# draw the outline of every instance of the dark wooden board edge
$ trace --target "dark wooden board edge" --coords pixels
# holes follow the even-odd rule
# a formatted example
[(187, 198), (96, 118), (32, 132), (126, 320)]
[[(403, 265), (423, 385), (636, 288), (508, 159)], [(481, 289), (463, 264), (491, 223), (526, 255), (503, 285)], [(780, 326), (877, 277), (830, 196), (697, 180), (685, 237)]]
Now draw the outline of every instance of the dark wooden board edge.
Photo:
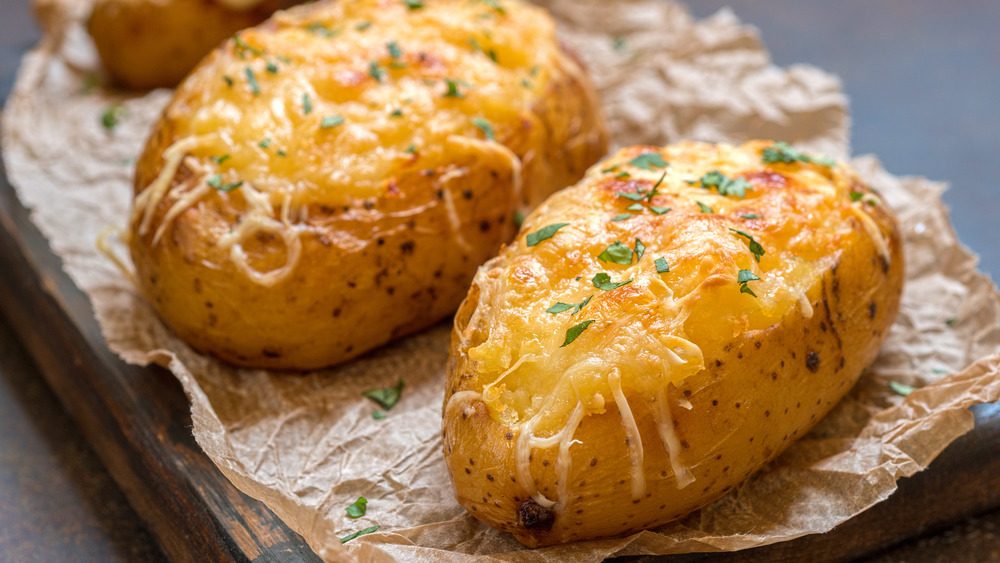
[(203, 453), (193, 438), (189, 404), (178, 381), (163, 368), (128, 365), (107, 348), (86, 295), (73, 284), (38, 229), (32, 224), (0, 166), (0, 308), (18, 331), (18, 336), (39, 367), (41, 373), (141, 518), (145, 521), (167, 555), (175, 561), (292, 561), (315, 562), (320, 560), (299, 535), (292, 531), (263, 504), (241, 493)]

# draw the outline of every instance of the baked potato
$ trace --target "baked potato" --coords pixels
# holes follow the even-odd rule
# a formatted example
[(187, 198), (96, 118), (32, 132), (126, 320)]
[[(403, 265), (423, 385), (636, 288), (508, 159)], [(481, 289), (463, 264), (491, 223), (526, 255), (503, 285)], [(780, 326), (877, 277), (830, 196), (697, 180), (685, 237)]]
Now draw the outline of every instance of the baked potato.
[(717, 499), (769, 461), (821, 419), (852, 386), (875, 356), (898, 310), (903, 274), (900, 234), (890, 209), (844, 164), (805, 154), (784, 143), (757, 141), (738, 146), (685, 143), (663, 148), (631, 146), (591, 169), (579, 184), (555, 194), (527, 218), (514, 243), (480, 269), (455, 319), (443, 412), (444, 452), (459, 502), (480, 520), (534, 546), (625, 534), (663, 524)]
[(240, 32), (200, 64), (174, 93), (137, 163), (129, 242), (140, 288), (166, 323), (195, 348), (239, 365), (280, 369), (311, 369), (343, 362), (388, 341), (432, 325), (456, 311), (477, 268), (513, 236), (515, 213), (578, 179), (606, 150), (607, 137), (593, 88), (580, 65), (557, 45), (553, 20), (542, 10), (520, 2), (361, 0), (306, 5), (281, 13), (261, 26)]
[(97, 0), (86, 25), (105, 68), (115, 84), (126, 88), (139, 90), (175, 86), (205, 55), (239, 30), (260, 23), (276, 11), (301, 2), (303, 0)]

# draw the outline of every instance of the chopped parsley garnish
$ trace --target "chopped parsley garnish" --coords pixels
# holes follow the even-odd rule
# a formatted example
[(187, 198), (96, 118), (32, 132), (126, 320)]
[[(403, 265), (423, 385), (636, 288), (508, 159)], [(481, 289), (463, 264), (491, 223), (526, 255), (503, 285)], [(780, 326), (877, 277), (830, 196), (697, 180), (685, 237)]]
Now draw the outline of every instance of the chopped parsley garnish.
[(271, 73), (272, 74), (276, 74), (278, 71), (278, 67), (276, 63), (272, 61), (267, 61), (265, 69), (266, 67), (267, 72)]
[(865, 194), (862, 192), (851, 190), (850, 193), (850, 197), (852, 202), (857, 202), (863, 199), (863, 198)]
[(397, 59), (401, 56), (401, 49), (396, 41), (392, 41), (388, 43), (387, 42), (386, 46), (389, 53), (392, 58)]
[(382, 82), (384, 77), (384, 71), (379, 65), (376, 61), (369, 61), (369, 68), (368, 72), (370, 76), (378, 82)]
[(471, 122), (484, 133), (487, 138), (491, 140), (495, 140), (494, 131), (489, 121), (483, 118), (476, 117), (471, 119)]
[(363, 21), (358, 23), (355, 27), (355, 29), (359, 31), (363, 31), (366, 30), (372, 26), (372, 22), (368, 21)]
[(376, 420), (384, 420), (387, 416), (385, 412), (380, 410), (377, 410), (372, 413), (372, 418)]
[(762, 215), (754, 213), (749, 213), (751, 214), (744, 214), (740, 215), (740, 218), (745, 219), (757, 219), (762, 218)]
[(102, 125), (108, 130), (112, 130), (116, 127), (127, 112), (125, 106), (121, 104), (112, 104), (102, 112), (100, 120)]
[(339, 115), (325, 116), (321, 121), (320, 128), (330, 128), (338, 126), (344, 123), (345, 119)]
[(424, 7), (422, 0), (404, 0), (404, 4), (411, 10), (415, 10), (420, 9)]
[(501, 6), (497, 0), (482, 0), (480, 1), (493, 9), (498, 13), (502, 15), (505, 14), (505, 9)]
[(402, 117), (403, 113), (401, 109), (400, 108), (396, 108), (390, 113), (390, 117), (399, 118), (397, 117)]
[(644, 153), (630, 160), (628, 164), (639, 168), (651, 171), (668, 167), (669, 163), (663, 159), (659, 153)]
[(635, 250), (634, 250), (636, 257), (637, 264), (641, 259), (645, 251), (645, 246), (638, 237), (635, 240)]
[(223, 79), (227, 84), (228, 87), (232, 87), (234, 85), (234, 81), (231, 77), (227, 75), (223, 75)]
[(621, 214), (615, 215), (611, 220), (611, 221), (616, 222), (622, 221), (631, 218), (633, 215), (629, 213), (623, 213)]
[(245, 74), (252, 93), (256, 95), (260, 94), (260, 88), (252, 69), (248, 65), (245, 68)]
[(265, 149), (269, 148), (272, 142), (271, 138), (266, 138), (261, 141), (258, 144), (259, 147)]
[(239, 187), (243, 184), (243, 181), (239, 181), (231, 183), (223, 183), (221, 174), (214, 174), (207, 179), (206, 183), (211, 187), (219, 191), (226, 192), (233, 190)]
[(600, 272), (591, 279), (593, 286), (604, 291), (610, 291), (631, 283), (634, 280), (630, 279), (623, 282), (611, 282), (608, 273)]
[(307, 115), (311, 113), (313, 108), (311, 99), (310, 95), (307, 93), (303, 94), (302, 98), (303, 114)]
[(655, 267), (658, 274), (666, 273), (670, 271), (669, 265), (664, 257), (659, 257), (654, 260)]
[(758, 263), (759, 263), (761, 256), (765, 254), (764, 248), (749, 234), (739, 230), (730, 228), (729, 230), (749, 240), (749, 248)]
[(638, 192), (634, 193), (624, 192), (617, 192), (616, 196), (625, 198), (634, 201), (643, 201), (646, 197), (645, 192)]
[(615, 165), (601, 170), (601, 173), (610, 173), (619, 170), (620, 166), (619, 165)]
[(631, 249), (626, 245), (616, 240), (598, 255), (598, 259), (605, 262), (615, 263), (628, 266), (632, 264), (633, 253)]
[(651, 211), (657, 215), (661, 215), (667, 212), (671, 211), (672, 208), (668, 207), (667, 207), (650, 206), (649, 208)]
[(909, 385), (894, 381), (889, 381), (888, 384), (891, 390), (899, 395), (906, 397), (916, 389)]
[(308, 32), (330, 38), (334, 37), (339, 34), (339, 30), (332, 30), (328, 28), (323, 24), (319, 22), (311, 22), (307, 28)]
[(742, 269), (738, 273), (737, 282), (740, 286), (740, 293), (746, 293), (756, 298), (756, 294), (746, 285), (751, 281), (760, 280), (760, 278), (751, 271)]
[(211, 160), (217, 164), (221, 164), (230, 158), (230, 154), (223, 154), (225, 155), (217, 156), (211, 156), (210, 159)]
[(659, 195), (658, 188), (662, 183), (666, 176), (666, 172), (664, 172), (659, 179), (646, 196), (646, 200), (651, 203), (654, 196)]
[(951, 317), (945, 320), (945, 324), (948, 326), (952, 326), (957, 322), (957, 318), (953, 317)]
[(526, 236), (526, 240), (527, 246), (534, 246), (545, 240), (546, 240), (554, 236), (557, 231), (569, 223), (556, 223), (545, 227)]
[(557, 314), (568, 310), (573, 308), (575, 306), (572, 304), (558, 302), (546, 309), (546, 312), (553, 314)]
[(619, 52), (624, 51), (627, 47), (626, 38), (622, 36), (615, 36), (613, 39), (613, 46), (614, 50)]
[(524, 88), (530, 89), (534, 86), (533, 85), (530, 81), (526, 79), (522, 79), (521, 84)]
[(277, 152), (276, 150), (276, 155), (280, 157), (286, 157), (288, 156), (286, 152), (284, 150), (280, 149)]
[(416, 148), (414, 144), (411, 144), (406, 150), (405, 152), (412, 154), (416, 154)]
[(375, 525), (370, 527), (348, 535), (340, 539), (340, 542), (343, 544), (356, 538), (361, 536), (376, 532), (380, 527), (379, 525)]
[(444, 78), (445, 82), (447, 86), (447, 90), (443, 96), (443, 97), (447, 97), (464, 98), (465, 94), (460, 91), (458, 87), (459, 81), (448, 78)]
[(398, 402), (405, 383), (401, 377), (394, 387), (365, 390), (362, 395), (376, 402), (386, 410), (390, 409)]
[(473, 50), (477, 52), (480, 52), (488, 56), (494, 63), (498, 62), (497, 54), (494, 49), (487, 50), (483, 48), (475, 38), (470, 38), (469, 43)]
[(699, 181), (702, 188), (708, 189), (713, 187), (717, 188), (720, 195), (727, 196), (734, 196), (740, 198), (744, 198), (747, 190), (752, 190), (753, 186), (746, 180), (742, 178), (729, 178), (722, 174), (717, 169), (703, 175)]
[(631, 177), (630, 173), (626, 171), (622, 171), (618, 173), (617, 173), (615, 177), (615, 178), (622, 179), (626, 179)]
[(351, 518), (358, 518), (365, 515), (366, 511), (367, 500), (363, 497), (359, 497), (353, 504), (349, 505), (346, 509), (347, 515)]
[(235, 52), (240, 59), (245, 58), (247, 52), (256, 56), (260, 56), (263, 52), (260, 50), (252, 47), (245, 43), (240, 36), (238, 32), (233, 37)]
[(524, 212), (519, 209), (515, 211), (513, 220), (516, 227), (519, 228), (522, 226), (524, 219)]
[(775, 162), (790, 163), (797, 161), (819, 164), (827, 166), (832, 166), (836, 164), (834, 160), (828, 157), (814, 157), (801, 152), (784, 142), (776, 142), (771, 146), (762, 150), (762, 162), (767, 163), (777, 163)]
[(565, 347), (575, 341), (586, 328), (595, 321), (593, 320), (587, 320), (571, 327), (567, 330), (564, 341), (561, 347)]
[(696, 204), (697, 204), (702, 214), (703, 213), (714, 213), (713, 209), (709, 206), (701, 202), (696, 200)]
[(625, 210), (634, 211), (642, 211), (644, 208), (641, 204), (637, 203), (627, 206)]

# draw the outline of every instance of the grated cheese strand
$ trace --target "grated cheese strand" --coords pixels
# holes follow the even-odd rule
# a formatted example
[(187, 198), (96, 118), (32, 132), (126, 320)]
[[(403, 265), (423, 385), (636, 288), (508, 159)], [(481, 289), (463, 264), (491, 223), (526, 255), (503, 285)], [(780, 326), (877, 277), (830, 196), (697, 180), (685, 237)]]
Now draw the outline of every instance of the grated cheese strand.
[(645, 475), (643, 469), (644, 452), (639, 430), (629, 405), (623, 393), (621, 385), (621, 376), (618, 368), (612, 368), (611, 372), (608, 377), (608, 381), (622, 420), (622, 424), (628, 441), (628, 445), (631, 474), (631, 491), (633, 500), (641, 498), (645, 490)]

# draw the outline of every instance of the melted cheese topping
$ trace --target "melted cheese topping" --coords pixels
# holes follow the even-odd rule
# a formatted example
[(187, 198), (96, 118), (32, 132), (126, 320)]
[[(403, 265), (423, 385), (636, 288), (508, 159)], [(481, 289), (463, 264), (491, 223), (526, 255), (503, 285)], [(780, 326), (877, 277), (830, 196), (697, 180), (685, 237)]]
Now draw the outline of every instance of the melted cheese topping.
[[(427, 0), (421, 9), (411, 9), (402, 1), (342, 0), (279, 13), (266, 26), (244, 30), (221, 53), (204, 61), (178, 89), (164, 117), (174, 140), (211, 134), (213, 138), (188, 152), (218, 173), (229, 174), (266, 194), (292, 194), (293, 204), (345, 205), (353, 200), (381, 196), (400, 168), (416, 166), (444, 146), (448, 137), (465, 137), (474, 142), (507, 143), (524, 128), (542, 127), (531, 108), (548, 86), (552, 69), (572, 69), (556, 45), (553, 21), (540, 9), (512, 0), (490, 3), (473, 0), (451, 2)], [(229, 155), (220, 165), (208, 159)]]
[[(584, 417), (606, 412), (606, 404), (613, 401), (628, 443), (633, 497), (639, 499), (645, 490), (644, 449), (655, 445), (643, 444), (630, 401), (651, 402), (662, 449), (667, 450), (678, 488), (695, 481), (680, 452), (671, 408), (690, 408), (690, 403), (670, 406), (666, 390), (703, 369), (704, 351), (716, 353), (738, 334), (771, 326), (793, 311), (810, 318), (823, 273), (837, 261), (837, 250), (864, 236), (885, 248), (885, 237), (864, 206), (852, 204), (850, 192), (860, 184), (844, 167), (804, 163), (763, 163), (760, 151), (771, 143), (754, 141), (739, 148), (689, 143), (661, 149), (638, 147), (626, 149), (591, 169), (578, 185), (558, 193), (527, 218), (517, 241), (477, 273), (478, 304), (460, 340), (474, 371), (474, 384), (493, 417), (519, 432), (515, 453), (519, 483), (532, 488), (530, 456), (534, 449), (559, 448), (556, 469), (560, 485), (566, 482), (574, 433)], [(722, 194), (699, 184), (702, 176), (713, 171), (751, 184), (744, 197)], [(599, 255), (616, 242), (634, 251), (629, 265), (602, 260)], [(529, 247), (525, 236), (555, 223), (568, 223), (551, 238)], [(665, 169), (637, 166), (633, 158), (652, 151), (671, 163)], [(532, 496), (541, 506), (561, 508), (567, 497), (562, 485), (553, 500), (532, 489)], [(739, 270), (749, 270), (761, 279), (745, 284), (757, 297), (740, 291)], [(591, 282), (601, 272), (614, 283), (629, 283), (606, 291)], [(567, 330), (585, 321), (593, 321), (572, 343), (565, 344)], [(578, 311), (546, 312), (554, 303), (580, 304), (589, 299)], [(744, 233), (763, 246), (764, 254), (756, 258)], [(639, 209), (625, 210), (638, 202), (620, 194), (645, 195)], [(665, 259), (670, 272), (657, 272), (656, 259)], [(656, 215), (649, 206), (672, 209)], [(863, 214), (860, 230), (851, 218)], [(645, 249), (637, 259), (637, 238)], [(632, 213), (626, 220), (611, 220), (624, 213)], [(648, 196), (659, 180), (658, 193)]]

